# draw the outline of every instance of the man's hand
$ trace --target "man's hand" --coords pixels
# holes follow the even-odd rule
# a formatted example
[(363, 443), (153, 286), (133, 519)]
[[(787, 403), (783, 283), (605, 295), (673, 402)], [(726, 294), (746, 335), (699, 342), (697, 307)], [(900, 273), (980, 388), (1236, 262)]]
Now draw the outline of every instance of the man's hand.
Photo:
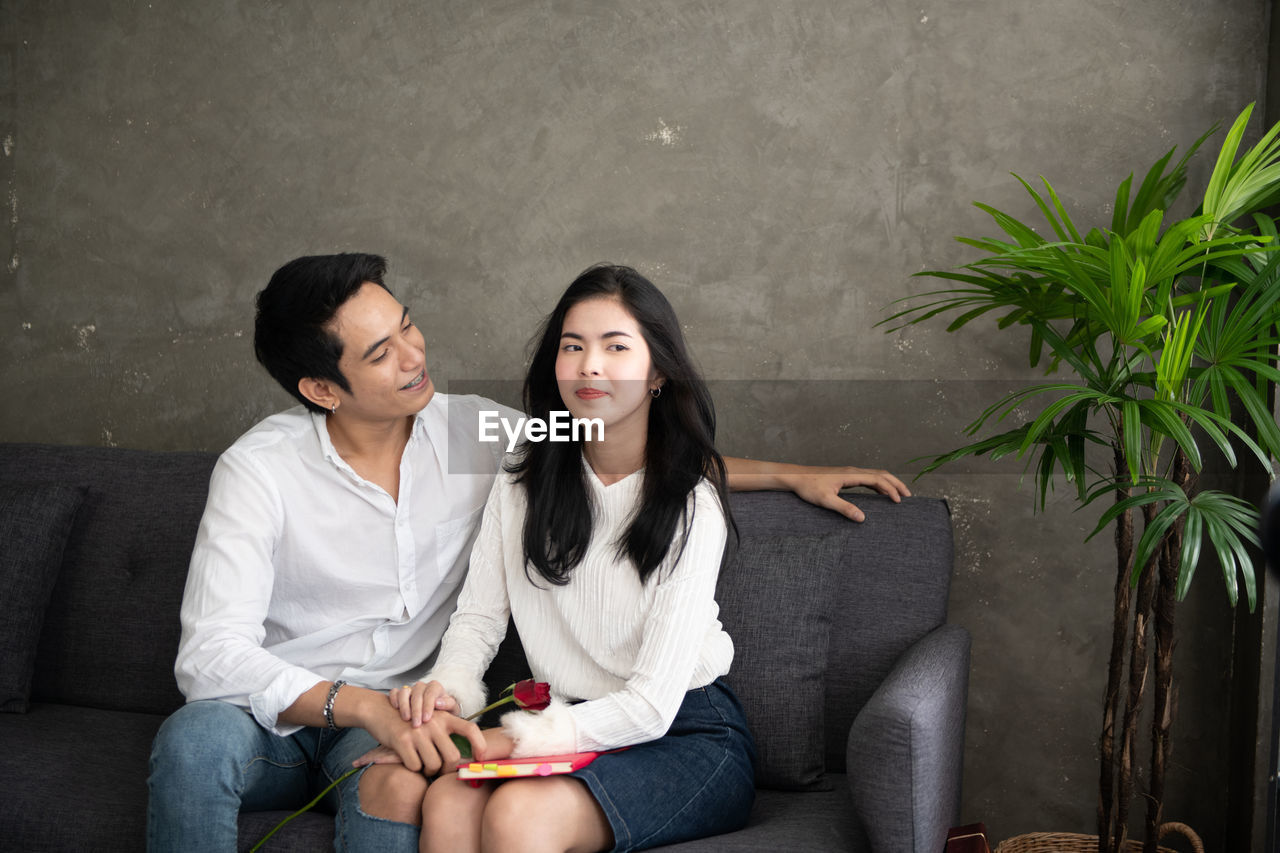
[[(363, 763), (385, 763), (397, 760), (411, 770), (435, 776), (443, 768), (453, 768), (462, 757), (450, 737), (453, 733), (460, 735), (470, 741), (473, 755), (483, 755), (486, 747), (486, 741), (478, 726), (449, 712), (439, 710), (417, 726), (401, 718), (401, 713), (380, 696), (376, 694), (377, 702), (362, 719), (361, 726), (386, 749), (380, 753), (382, 760), (374, 759)], [(387, 750), (396, 756), (391, 760)]]
[(842, 489), (858, 487), (867, 487), (887, 496), (896, 503), (903, 497), (908, 497), (912, 494), (905, 484), (887, 471), (850, 467), (809, 468), (805, 471), (781, 475), (798, 496), (811, 503), (837, 512), (856, 522), (865, 521), (865, 515), (857, 506), (839, 494)]
[(865, 515), (857, 506), (840, 496), (839, 492), (843, 489), (862, 487), (870, 488), (889, 497), (896, 503), (912, 494), (902, 481), (887, 471), (854, 467), (809, 466), (725, 457), (730, 489), (737, 491), (770, 490), (789, 490), (810, 503), (832, 510), (854, 521), (865, 521)]
[[(443, 693), (443, 687), (422, 684), (420, 711), (424, 719), (416, 726), (412, 723), (414, 685), (410, 685), (409, 718), (403, 720), (401, 710), (381, 692), (353, 685), (344, 685), (334, 694), (332, 712), (337, 726), (363, 728), (381, 744), (389, 748), (406, 767), (414, 771), (434, 775), (443, 767), (455, 765), (461, 756), (450, 738), (451, 733), (462, 735), (471, 743), (473, 754), (481, 754), (485, 746), (484, 738), (477, 725), (433, 706)], [(297, 725), (321, 727), (327, 724), (323, 711), (331, 686), (329, 681), (319, 681), (279, 715), (282, 722)]]
[[(499, 726), (481, 731), (485, 742), (484, 751), (479, 753), (473, 751), (473, 755), (478, 761), (494, 761), (509, 758), (513, 750), (514, 743)], [(368, 751), (353, 762), (353, 766), (358, 767), (377, 764), (399, 764), (403, 763), (398, 753), (390, 747), (381, 745)], [(446, 762), (446, 767), (456, 766)]]
[[(416, 727), (411, 720), (402, 719), (401, 710), (393, 706), (387, 695), (361, 687), (346, 684), (335, 695), (333, 714), (339, 726), (362, 728), (395, 756), (394, 760), (413, 771), (435, 776), (444, 767), (453, 767), (460, 758), (459, 751), (450, 738), (451, 733), (461, 735), (471, 742), (473, 753), (481, 752), (486, 744), (478, 726), (451, 713), (438, 710)], [(324, 724), (310, 719), (319, 713), (308, 707), (327, 693), (326, 682), (321, 682), (290, 708), (290, 715), (303, 725)], [(433, 704), (438, 695), (424, 684), (420, 692), (423, 699)], [(390, 758), (383, 753), (381, 763), (386, 763)]]

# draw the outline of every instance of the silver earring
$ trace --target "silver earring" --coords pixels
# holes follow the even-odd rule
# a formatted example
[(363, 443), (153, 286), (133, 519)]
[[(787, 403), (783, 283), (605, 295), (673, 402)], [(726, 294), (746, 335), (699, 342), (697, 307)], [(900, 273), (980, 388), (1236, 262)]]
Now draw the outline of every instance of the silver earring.
[(331, 407), (331, 414), (336, 414), (336, 411), (338, 407), (338, 403), (334, 403)]
[(651, 396), (656, 399), (656, 398), (660, 397), (662, 391), (662, 387), (658, 385), (658, 387), (650, 389)]

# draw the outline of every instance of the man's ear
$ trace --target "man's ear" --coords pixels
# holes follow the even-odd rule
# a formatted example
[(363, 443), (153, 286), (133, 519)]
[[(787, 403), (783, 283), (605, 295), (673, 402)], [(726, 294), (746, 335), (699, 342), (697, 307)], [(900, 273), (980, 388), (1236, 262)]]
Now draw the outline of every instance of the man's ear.
[(298, 381), (299, 392), (307, 399), (324, 409), (333, 411), (340, 401), (331, 382), (326, 380), (304, 377)]

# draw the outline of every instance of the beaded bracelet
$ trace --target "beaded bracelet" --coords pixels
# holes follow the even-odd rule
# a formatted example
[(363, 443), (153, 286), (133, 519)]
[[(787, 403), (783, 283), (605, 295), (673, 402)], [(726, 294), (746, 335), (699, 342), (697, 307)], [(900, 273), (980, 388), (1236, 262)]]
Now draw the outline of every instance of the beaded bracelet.
[(331, 686), (323, 710), (323, 714), (329, 729), (334, 730), (338, 728), (334, 722), (333, 711), (333, 707), (336, 695), (339, 689), (348, 682), (341, 680), (335, 680)]

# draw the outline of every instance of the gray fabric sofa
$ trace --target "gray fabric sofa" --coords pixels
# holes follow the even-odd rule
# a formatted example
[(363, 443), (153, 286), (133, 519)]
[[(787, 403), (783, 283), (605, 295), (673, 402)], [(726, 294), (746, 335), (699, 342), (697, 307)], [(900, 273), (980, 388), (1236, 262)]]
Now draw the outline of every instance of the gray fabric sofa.
[[(742, 539), (722, 569), (719, 593), (723, 620), (738, 649), (730, 681), (744, 703), (760, 750), (757, 800), (749, 826), (736, 833), (669, 848), (682, 851), (939, 851), (958, 816), (970, 636), (945, 620), (953, 547), (948, 509), (940, 499), (912, 498), (897, 506), (879, 496), (858, 495), (868, 520), (859, 526), (783, 493), (735, 494), (732, 504)], [(39, 445), (0, 444), (0, 692), (0, 848), (29, 851), (135, 851), (143, 849), (149, 747), (161, 720), (183, 702), (172, 677), (182, 588), (214, 454)], [(294, 821), (264, 848), (281, 852), (330, 849), (333, 819), (317, 810)], [(487, 680), (497, 689), (527, 675), (518, 644), (509, 637)], [(241, 850), (260, 839), (286, 812), (242, 813)]]

